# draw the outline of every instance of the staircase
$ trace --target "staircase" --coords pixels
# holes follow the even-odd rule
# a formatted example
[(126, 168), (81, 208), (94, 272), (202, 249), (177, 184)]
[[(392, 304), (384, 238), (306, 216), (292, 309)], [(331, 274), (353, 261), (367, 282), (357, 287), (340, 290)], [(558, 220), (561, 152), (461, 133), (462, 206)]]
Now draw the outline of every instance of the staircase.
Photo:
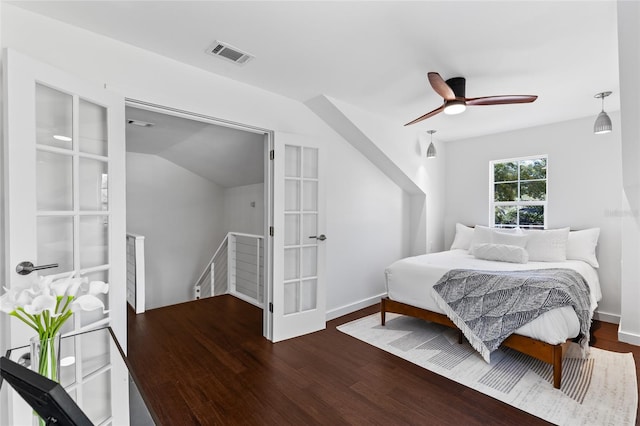
[(197, 299), (224, 294), (229, 294), (262, 308), (264, 299), (264, 249), (262, 236), (235, 232), (229, 232), (226, 236), (205, 268), (194, 286), (194, 298)]

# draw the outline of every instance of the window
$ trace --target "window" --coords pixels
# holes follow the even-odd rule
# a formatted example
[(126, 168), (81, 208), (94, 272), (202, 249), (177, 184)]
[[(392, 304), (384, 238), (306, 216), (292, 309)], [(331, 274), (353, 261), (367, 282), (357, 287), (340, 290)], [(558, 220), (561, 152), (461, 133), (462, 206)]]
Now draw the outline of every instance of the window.
[(490, 171), (491, 175), (490, 190), (491, 201), (490, 206), (490, 222), (494, 227), (546, 228), (547, 188), (547, 156), (540, 156), (503, 160), (490, 161)]

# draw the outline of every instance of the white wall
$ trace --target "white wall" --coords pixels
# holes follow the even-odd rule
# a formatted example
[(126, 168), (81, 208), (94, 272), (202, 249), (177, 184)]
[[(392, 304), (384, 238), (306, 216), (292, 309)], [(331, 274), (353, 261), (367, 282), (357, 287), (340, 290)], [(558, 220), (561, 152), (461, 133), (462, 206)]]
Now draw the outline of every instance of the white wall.
[(445, 223), (446, 247), (450, 247), (455, 231), (455, 223), (487, 225), (489, 220), (489, 161), (548, 153), (548, 228), (570, 226), (573, 230), (599, 226), (601, 231), (597, 253), (600, 265), (599, 273), (603, 294), (598, 310), (602, 319), (616, 322), (620, 312), (620, 285), (622, 178), (620, 167), (621, 158), (620, 113), (610, 113), (615, 131), (604, 135), (593, 135), (593, 117), (505, 133), (447, 143)]
[(224, 189), (224, 229), (228, 232), (236, 232), (252, 234), (263, 236), (265, 234), (264, 227), (264, 184), (258, 184), (242, 186)]
[(134, 153), (127, 153), (127, 231), (145, 236), (146, 309), (184, 302), (193, 299), (193, 286), (227, 231), (223, 226), (224, 204), (224, 189), (215, 184), (158, 156)]
[[(434, 140), (438, 156), (434, 159), (426, 159), (426, 151), (430, 140), (425, 130), (418, 127), (405, 127), (388, 118), (373, 114), (341, 101), (326, 98), (336, 108), (374, 144), (376, 149), (384, 153), (424, 194), (411, 196), (411, 226), (412, 233), (409, 254), (415, 255), (443, 250), (444, 237), (442, 226), (444, 211), (444, 201), (446, 194), (444, 190), (444, 169), (446, 154), (445, 144), (438, 142), (439, 135)], [(384, 168), (384, 163), (379, 166)]]
[[(272, 130), (305, 135), (320, 142), (332, 164), (327, 190), (327, 229), (323, 232), (328, 236), (327, 277), (327, 310), (331, 311), (346, 305), (355, 307), (363, 300), (375, 301), (384, 284), (383, 271), (388, 262), (404, 256), (406, 231), (403, 225), (410, 217), (397, 187), (373, 165), (327, 126), (305, 106), (299, 102), (191, 67), (150, 52), (23, 10), (3, 2), (2, 39), (3, 47), (11, 47), (25, 54), (85, 78), (102, 83), (126, 97)], [(371, 238), (378, 233), (377, 244), (371, 244)]]
[(640, 231), (640, 125), (638, 119), (640, 112), (638, 101), (640, 94), (640, 82), (638, 78), (640, 71), (640, 52), (638, 48), (640, 41), (640, 5), (636, 2), (618, 1), (618, 37), (619, 43), (621, 104), (622, 164), (624, 188), (622, 247), (622, 270), (621, 311), (622, 315), (618, 336), (620, 340), (640, 346), (640, 310), (637, 305), (640, 300)]
[[(396, 260), (408, 254), (410, 205), (405, 192), (389, 180), (387, 176), (367, 162), (369, 167), (356, 167), (362, 160), (361, 154), (350, 145), (343, 143), (334, 147), (328, 157), (332, 170), (327, 175), (327, 213), (326, 248), (328, 292), (326, 301), (329, 318), (334, 318), (351, 311), (349, 304), (363, 302), (359, 306), (366, 306), (386, 292), (384, 281), (384, 268)], [(329, 267), (340, 264), (340, 268)]]

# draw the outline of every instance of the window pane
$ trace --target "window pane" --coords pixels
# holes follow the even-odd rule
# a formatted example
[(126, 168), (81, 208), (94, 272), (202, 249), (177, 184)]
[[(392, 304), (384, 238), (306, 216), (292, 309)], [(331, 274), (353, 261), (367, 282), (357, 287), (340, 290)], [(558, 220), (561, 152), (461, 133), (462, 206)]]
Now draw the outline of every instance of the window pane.
[(546, 179), (546, 158), (541, 158), (539, 159), (529, 160), (525, 160), (520, 162), (520, 180), (539, 179)]
[(300, 296), (301, 310), (304, 311), (316, 309), (317, 301), (317, 280), (313, 279), (314, 280), (305, 280), (301, 282), (300, 289)]
[(284, 242), (285, 246), (297, 245), (300, 244), (300, 214), (285, 214), (285, 227)]
[(284, 249), (284, 276), (286, 280), (296, 279), (300, 277), (300, 252), (298, 248), (291, 249)]
[(300, 288), (300, 284), (299, 280), (294, 282), (284, 284), (284, 315), (299, 312), (299, 304), (300, 296), (299, 292)]
[(71, 156), (64, 155), (38, 150), (37, 153), (36, 171), (37, 187), (36, 191), (37, 207), (39, 211), (54, 210), (68, 211), (73, 209), (73, 162)]
[(505, 163), (499, 163), (494, 165), (494, 182), (514, 181), (518, 179), (517, 168), (517, 162), (507, 162)]
[(82, 210), (104, 211), (108, 209), (107, 178), (107, 163), (106, 162), (85, 158), (80, 158), (79, 163), (79, 186), (80, 208)]
[(38, 144), (46, 145), (66, 149), (72, 149), (73, 143), (72, 144), (73, 133), (72, 135), (73, 100), (72, 96), (40, 84), (36, 84), (36, 139)]
[(80, 151), (105, 156), (107, 155), (107, 110), (103, 107), (85, 100), (80, 100), (79, 105), (79, 124), (80, 146)]
[(74, 234), (74, 225), (72, 216), (43, 216), (37, 218), (37, 232), (38, 236), (37, 243), (37, 264), (52, 264), (57, 263), (59, 268), (47, 270), (47, 274), (57, 273), (71, 271), (74, 269), (73, 260), (74, 252), (73, 248)]
[(531, 201), (533, 200), (542, 201), (546, 200), (546, 181), (534, 181), (530, 182), (522, 182), (520, 189), (520, 201)]
[(109, 260), (108, 255), (109, 250), (108, 245), (109, 237), (108, 216), (84, 216), (80, 218), (79, 236), (80, 250), (80, 268), (88, 268), (108, 264)]
[(285, 148), (285, 177), (300, 177), (300, 173), (301, 157), (300, 147), (290, 146), (286, 145)]
[(544, 226), (544, 206), (525, 206), (520, 208), (519, 212), (520, 222), (520, 226)]
[(517, 182), (511, 183), (498, 183), (494, 185), (494, 201), (516, 201), (517, 197)]
[(318, 178), (318, 150), (315, 148), (304, 148), (303, 153), (303, 176), (307, 178)]
[(517, 208), (514, 206), (496, 206), (495, 209), (495, 226), (504, 225), (517, 225)]

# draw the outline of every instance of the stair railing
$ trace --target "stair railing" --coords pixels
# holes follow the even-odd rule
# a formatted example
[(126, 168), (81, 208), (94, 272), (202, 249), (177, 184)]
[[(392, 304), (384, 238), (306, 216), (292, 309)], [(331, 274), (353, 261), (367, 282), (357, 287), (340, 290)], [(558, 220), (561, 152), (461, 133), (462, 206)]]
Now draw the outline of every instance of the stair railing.
[(127, 281), (127, 301), (137, 314), (145, 312), (145, 261), (144, 244), (145, 238), (144, 236), (131, 233), (126, 233)]
[(230, 294), (262, 308), (264, 297), (264, 249), (262, 236), (235, 232), (229, 232), (225, 237), (197, 281), (194, 287), (194, 298), (198, 299), (223, 294)]

